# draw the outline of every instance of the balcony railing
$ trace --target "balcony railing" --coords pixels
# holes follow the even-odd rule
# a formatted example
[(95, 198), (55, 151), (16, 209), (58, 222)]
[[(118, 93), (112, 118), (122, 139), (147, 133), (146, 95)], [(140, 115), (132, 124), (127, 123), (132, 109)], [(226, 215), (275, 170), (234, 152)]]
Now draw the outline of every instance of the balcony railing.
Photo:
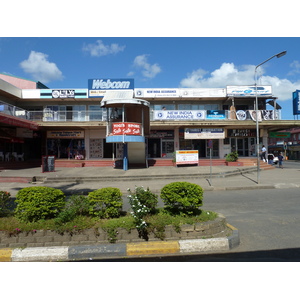
[(76, 122), (99, 121), (105, 121), (106, 118), (104, 116), (102, 112), (103, 111), (87, 111), (89, 110), (83, 111), (57, 111), (45, 110), (43, 111), (29, 111), (28, 113), (29, 119), (33, 121), (54, 122)]
[[(6, 114), (33, 121), (42, 122), (76, 122), (107, 121), (106, 112), (101, 110), (97, 111), (83, 110), (85, 111), (53, 111), (50, 109), (46, 109), (39, 111), (29, 111), (0, 102), (0, 112)], [(255, 110), (239, 110), (235, 112), (227, 110), (152, 110), (150, 113), (150, 121), (199, 121), (204, 120), (209, 121), (216, 120), (255, 120)], [(281, 110), (258, 110), (261, 117), (261, 121), (274, 120), (281, 120)]]

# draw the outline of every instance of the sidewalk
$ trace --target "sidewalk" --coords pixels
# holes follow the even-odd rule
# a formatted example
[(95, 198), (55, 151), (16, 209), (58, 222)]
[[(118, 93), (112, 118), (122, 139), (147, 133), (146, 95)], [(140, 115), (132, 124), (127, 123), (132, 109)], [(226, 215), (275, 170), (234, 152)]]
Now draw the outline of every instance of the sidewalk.
[(0, 170), (0, 190), (4, 190), (10, 192), (13, 198), (21, 188), (31, 186), (48, 186), (60, 189), (67, 194), (86, 194), (90, 191), (104, 187), (116, 187), (120, 189), (122, 193), (126, 193), (129, 187), (132, 191), (137, 186), (149, 187), (152, 192), (157, 193), (168, 183), (176, 181), (186, 181), (200, 185), (205, 191), (243, 189), (282, 188), (300, 188), (299, 176), (300, 168), (300, 162), (286, 161), (284, 164), (284, 169), (279, 169), (278, 166), (270, 170), (261, 170), (259, 173), (259, 183), (257, 183), (257, 167), (201, 166), (179, 167), (151, 167), (143, 169), (130, 169), (126, 171), (109, 167), (60, 168), (58, 168), (53, 172), (42, 173), (41, 168), (33, 168), (18, 170)]
[[(299, 188), (300, 162), (286, 161), (283, 169), (276, 168), (269, 170), (260, 170), (259, 183), (257, 185), (257, 171), (256, 167), (196, 167), (151, 167), (147, 169), (132, 169), (125, 171), (109, 167), (73, 168), (59, 168), (49, 173), (42, 173), (40, 168), (35, 168), (20, 170), (0, 170), (0, 190), (9, 191), (14, 198), (18, 191), (24, 187), (33, 186), (49, 186), (61, 189), (66, 194), (72, 194), (76, 193), (85, 194), (93, 190), (105, 187), (117, 187), (126, 195), (128, 187), (133, 190), (136, 186), (148, 187), (153, 192), (159, 194), (162, 187), (171, 182), (178, 181), (186, 181), (198, 184), (206, 191), (248, 189), (293, 188)], [(226, 238), (218, 238), (153, 242), (126, 243), (128, 244), (83, 245), (64, 247), (37, 247), (18, 249), (4, 248), (0, 250), (0, 261), (78, 261), (95, 260), (110, 258), (139, 257), (205, 253), (217, 253), (231, 250), (239, 245), (240, 238), (238, 230), (229, 224), (227, 224), (232, 230), (232, 235)]]

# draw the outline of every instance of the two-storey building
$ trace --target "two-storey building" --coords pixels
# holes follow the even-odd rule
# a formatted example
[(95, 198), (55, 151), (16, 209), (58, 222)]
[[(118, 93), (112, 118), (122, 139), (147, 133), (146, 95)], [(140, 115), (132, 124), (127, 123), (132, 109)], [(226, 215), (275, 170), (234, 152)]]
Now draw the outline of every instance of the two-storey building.
[[(208, 158), (211, 152), (213, 158), (222, 158), (231, 151), (237, 151), (240, 157), (256, 157), (256, 113), (255, 100), (257, 94), (258, 104), (259, 143), (267, 146), (270, 132), (299, 126), (299, 120), (281, 120), (281, 108), (270, 86), (233, 86), (228, 86), (221, 88), (135, 88), (133, 79), (88, 79), (86, 88), (51, 89), (40, 83), (0, 74), (0, 141), (0, 160), (6, 158), (14, 160), (16, 155), (25, 160), (40, 159), (42, 155), (53, 155), (58, 159), (78, 159), (86, 162), (123, 158), (124, 152), (124, 144), (128, 142), (137, 142), (145, 145), (132, 144), (128, 149), (134, 149), (131, 158), (140, 156), (143, 161), (152, 158), (172, 158), (175, 150), (198, 150), (199, 158)], [(121, 126), (127, 129), (121, 133), (126, 139), (112, 137)], [(150, 109), (139, 109), (139, 104)], [(113, 104), (107, 106), (103, 103)], [(131, 131), (129, 127), (136, 129)], [(128, 158), (130, 164), (130, 152)]]

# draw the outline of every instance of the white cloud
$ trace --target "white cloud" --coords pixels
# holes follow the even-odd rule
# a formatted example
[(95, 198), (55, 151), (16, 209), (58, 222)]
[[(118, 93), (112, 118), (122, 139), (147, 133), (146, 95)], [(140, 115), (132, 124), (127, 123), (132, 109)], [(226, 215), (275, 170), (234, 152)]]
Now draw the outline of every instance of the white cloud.
[[(180, 85), (181, 87), (192, 88), (222, 88), (231, 85), (253, 85), (255, 82), (254, 77), (254, 73), (255, 65), (245, 65), (238, 68), (232, 63), (223, 63), (219, 68), (210, 73), (202, 69), (195, 70), (191, 73), (187, 74), (187, 77), (181, 80)], [(281, 79), (275, 76), (263, 76), (264, 71), (263, 67), (260, 67), (259, 72), (260, 76), (258, 82), (259, 85), (272, 85), (273, 91), (274, 96), (283, 101), (292, 99), (292, 93), (297, 89), (299, 89), (300, 81), (292, 82), (287, 79)], [(300, 67), (300, 64), (295, 63), (294, 68)]]
[(292, 71), (290, 71), (288, 75), (290, 75), (299, 74), (300, 72), (300, 62), (296, 60), (294, 60), (290, 65), (291, 69), (292, 67)]
[(103, 40), (98, 40), (93, 44), (88, 44), (83, 46), (83, 51), (88, 52), (89, 52), (91, 56), (100, 57), (100, 56), (104, 56), (112, 54), (116, 54), (119, 52), (124, 51), (124, 50), (126, 46), (119, 46), (118, 44), (114, 43), (110, 45), (106, 45), (101, 41)]
[(153, 78), (158, 74), (161, 72), (161, 68), (157, 63), (150, 65), (152, 64), (148, 63), (148, 57), (149, 55), (144, 54), (136, 57), (133, 64), (135, 68), (140, 69), (141, 69), (142, 75), (147, 78)]
[(48, 55), (39, 52), (31, 51), (31, 52), (27, 60), (25, 60), (20, 63), (20, 67), (22, 68), (25, 73), (27, 73), (31, 74), (34, 79), (43, 83), (47, 83), (54, 80), (62, 80), (63, 78), (62, 72), (59, 70), (55, 63), (49, 62), (48, 59)]

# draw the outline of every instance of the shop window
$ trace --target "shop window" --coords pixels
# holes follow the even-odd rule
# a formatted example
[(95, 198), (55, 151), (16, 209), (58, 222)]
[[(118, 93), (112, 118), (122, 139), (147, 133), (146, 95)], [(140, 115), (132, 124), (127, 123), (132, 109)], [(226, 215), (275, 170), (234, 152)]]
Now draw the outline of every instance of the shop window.
[(102, 120), (102, 113), (103, 109), (99, 106), (101, 105), (89, 105), (88, 109), (89, 121), (98, 121)]

